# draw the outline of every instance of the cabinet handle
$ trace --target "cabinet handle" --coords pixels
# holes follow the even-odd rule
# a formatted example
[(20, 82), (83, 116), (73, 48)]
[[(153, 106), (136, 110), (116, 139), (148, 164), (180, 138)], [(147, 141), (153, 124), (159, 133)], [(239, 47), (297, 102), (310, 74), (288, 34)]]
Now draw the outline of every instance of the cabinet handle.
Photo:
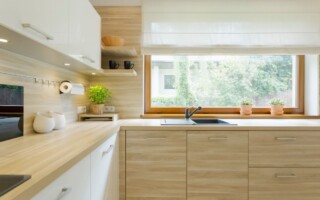
[(294, 137), (275, 137), (275, 140), (282, 141), (294, 141), (298, 138)]
[(64, 187), (66, 188), (62, 188), (60, 193), (56, 199), (56, 200), (60, 200), (64, 198), (63, 197), (69, 193), (72, 189), (71, 187)]
[(102, 156), (106, 155), (107, 154), (113, 149), (114, 145), (110, 145), (108, 149), (107, 150), (102, 152)]
[(226, 136), (222, 137), (208, 137), (209, 142), (210, 141), (219, 140), (226, 140), (229, 138)]
[(87, 56), (82, 56), (83, 59), (87, 60), (92, 63), (95, 63), (95, 61), (91, 58)]
[(293, 173), (289, 173), (291, 174), (275, 174), (275, 177), (278, 178), (296, 178), (296, 175)]
[(48, 40), (54, 40), (54, 38), (48, 34), (40, 30), (34, 26), (28, 23), (22, 23), (22, 27), (25, 28), (31, 29), (32, 30), (42, 35)]
[(168, 138), (166, 137), (150, 137), (146, 138), (143, 139), (147, 140), (164, 140)]

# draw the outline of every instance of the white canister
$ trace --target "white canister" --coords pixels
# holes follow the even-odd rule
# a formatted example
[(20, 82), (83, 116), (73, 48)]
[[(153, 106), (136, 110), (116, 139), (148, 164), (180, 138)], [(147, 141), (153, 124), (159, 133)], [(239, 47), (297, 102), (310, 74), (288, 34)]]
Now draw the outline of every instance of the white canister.
[(52, 131), (55, 125), (55, 123), (54, 119), (50, 114), (42, 112), (37, 112), (34, 120), (33, 125), (34, 130), (38, 133), (47, 133)]
[(64, 114), (59, 112), (57, 112), (49, 111), (50, 117), (51, 115), (54, 119), (55, 123), (54, 129), (56, 130), (63, 129), (66, 125), (66, 119)]

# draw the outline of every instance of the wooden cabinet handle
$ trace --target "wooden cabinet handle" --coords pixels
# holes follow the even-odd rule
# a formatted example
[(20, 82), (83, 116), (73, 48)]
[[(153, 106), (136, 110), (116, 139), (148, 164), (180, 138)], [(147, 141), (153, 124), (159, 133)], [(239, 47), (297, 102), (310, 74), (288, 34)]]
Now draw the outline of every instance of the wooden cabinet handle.
[(294, 141), (298, 139), (295, 137), (275, 137), (275, 140), (280, 141)]
[(294, 173), (284, 174), (280, 174), (276, 173), (275, 176), (277, 178), (296, 178), (296, 175)]
[(63, 197), (67, 195), (72, 189), (71, 187), (65, 187), (61, 189), (61, 191), (57, 197), (56, 200), (60, 200), (64, 198)]
[(143, 139), (147, 140), (164, 140), (168, 138), (166, 137), (147, 137)]
[(210, 141), (219, 140), (226, 140), (229, 138), (227, 136), (224, 136), (220, 137), (208, 137), (209, 142)]
[(107, 150), (102, 152), (102, 156), (106, 155), (107, 154), (113, 149), (114, 145), (110, 145), (108, 149)]

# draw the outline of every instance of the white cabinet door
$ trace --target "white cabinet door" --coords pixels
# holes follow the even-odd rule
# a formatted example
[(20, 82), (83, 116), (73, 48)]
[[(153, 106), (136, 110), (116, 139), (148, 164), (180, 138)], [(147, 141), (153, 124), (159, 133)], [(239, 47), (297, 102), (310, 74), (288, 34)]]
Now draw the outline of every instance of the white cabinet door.
[(23, 26), (23, 34), (33, 39), (57, 50), (61, 52), (66, 53), (67, 51), (68, 39), (68, 30), (69, 22), (68, 18), (69, 14), (69, 0), (25, 0), (20, 2), (22, 6), (21, 19), (21, 26)]
[(94, 9), (88, 0), (70, 0), (70, 9), (69, 18), (70, 22), (69, 35), (69, 55), (78, 60), (86, 64), (95, 69), (99, 69), (101, 66), (101, 53), (100, 40), (101, 32), (100, 34), (101, 21), (100, 17)]
[(21, 5), (22, 0), (0, 0), (0, 25), (4, 26), (18, 32), (21, 32), (22, 30), (20, 15), (22, 6)]
[[(65, 177), (61, 176), (59, 177), (45, 188), (38, 193), (38, 194), (34, 196), (31, 200), (45, 200), (43, 199), (52, 200), (56, 200), (59, 196), (63, 195), (63, 191), (67, 189), (63, 187), (64, 178)], [(67, 192), (69, 191), (64, 191)]]
[(90, 198), (90, 154), (82, 160), (71, 168), (61, 176), (54, 181), (44, 189), (31, 199), (34, 200), (89, 200)]
[(114, 134), (111, 138), (106, 141), (95, 150), (91, 153), (91, 199), (94, 200), (104, 200), (107, 195), (108, 194), (106, 194), (108, 181), (110, 174), (109, 174), (112, 163), (115, 147), (116, 149), (116, 144), (117, 134)]

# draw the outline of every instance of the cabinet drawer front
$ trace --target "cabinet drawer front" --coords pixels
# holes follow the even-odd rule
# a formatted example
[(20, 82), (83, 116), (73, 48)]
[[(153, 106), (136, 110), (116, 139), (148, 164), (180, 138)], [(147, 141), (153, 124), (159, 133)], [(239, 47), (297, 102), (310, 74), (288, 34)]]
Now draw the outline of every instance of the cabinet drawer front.
[(249, 199), (252, 200), (318, 200), (320, 196), (320, 168), (255, 168), (249, 168)]
[(186, 200), (186, 131), (128, 131), (126, 134), (126, 200), (143, 199), (164, 199)]
[(249, 133), (249, 163), (250, 167), (320, 167), (320, 132), (314, 131), (254, 131)]
[(247, 192), (248, 188), (248, 132), (240, 131), (190, 131), (188, 134), (188, 159), (187, 163), (188, 167), (187, 172), (188, 181), (187, 182), (188, 200), (204, 200), (208, 199), (227, 200), (247, 200), (248, 196)]

